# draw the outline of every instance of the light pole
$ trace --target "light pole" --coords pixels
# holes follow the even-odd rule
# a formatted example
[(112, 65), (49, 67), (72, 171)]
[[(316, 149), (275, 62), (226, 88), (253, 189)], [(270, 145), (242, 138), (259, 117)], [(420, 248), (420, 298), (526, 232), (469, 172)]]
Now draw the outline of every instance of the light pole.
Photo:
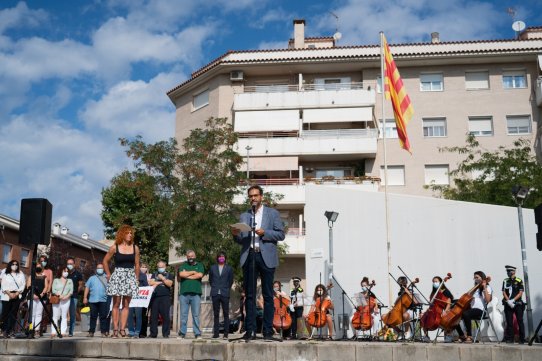
[(247, 181), (249, 178), (249, 164), (250, 154), (250, 150), (252, 150), (252, 146), (251, 148), (248, 144), (245, 148), (247, 151), (247, 172), (246, 170)]
[(518, 217), (520, 237), (522, 262), (524, 279), (525, 291), (527, 307), (527, 316), (528, 336), (532, 335), (533, 329), (532, 309), (531, 306), (529, 284), (526, 249), (525, 247), (524, 228), (522, 210), (522, 205), (530, 190), (530, 188), (525, 187), (517, 185), (512, 188), (512, 193), (516, 202), (517, 206)]
[(324, 214), (328, 221), (329, 233), (329, 276), (328, 274), (330, 281), (333, 276), (333, 225), (335, 221), (336, 221), (339, 214), (339, 213), (332, 211), (325, 211), (325, 213)]

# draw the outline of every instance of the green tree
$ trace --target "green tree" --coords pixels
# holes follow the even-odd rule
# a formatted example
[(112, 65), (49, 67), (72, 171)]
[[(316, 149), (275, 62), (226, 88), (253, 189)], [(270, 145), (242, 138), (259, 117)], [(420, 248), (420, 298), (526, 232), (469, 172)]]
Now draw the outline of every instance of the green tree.
[(529, 140), (519, 139), (514, 142), (512, 147), (506, 147), (502, 146), (492, 151), (484, 150), (474, 136), (468, 135), (465, 146), (447, 147), (441, 148), (440, 151), (464, 155), (465, 159), (459, 162), (456, 169), (450, 171), (451, 185), (437, 185), (433, 184), (425, 187), (434, 191), (443, 198), (464, 201), (509, 206), (516, 206), (515, 200), (512, 195), (512, 187), (519, 185), (531, 188), (531, 192), (524, 202), (525, 208), (533, 208), (542, 202), (542, 168), (539, 164), (532, 150)]

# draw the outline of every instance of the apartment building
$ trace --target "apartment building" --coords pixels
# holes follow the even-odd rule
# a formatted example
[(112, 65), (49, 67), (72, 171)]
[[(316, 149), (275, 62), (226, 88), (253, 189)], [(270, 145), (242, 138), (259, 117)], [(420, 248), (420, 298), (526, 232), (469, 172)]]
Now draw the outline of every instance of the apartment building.
[[(337, 46), (333, 37), (306, 38), (304, 20), (294, 20), (294, 36), (281, 50), (230, 51), (194, 72), (190, 78), (167, 93), (176, 108), (176, 137), (179, 141), (187, 136), (192, 129), (204, 126), (204, 121), (211, 116), (229, 118), (239, 135), (238, 150), (246, 159), (244, 168), (253, 182), (285, 196), (279, 206), (282, 218), (288, 226), (287, 242), (289, 253), (276, 275), (285, 282), (293, 275), (305, 276), (305, 243), (303, 212), (305, 197), (304, 185), (308, 183), (320, 184), (324, 187), (338, 187), (382, 191), (386, 180), (389, 192), (427, 196), (433, 194), (423, 186), (431, 183), (450, 184), (448, 173), (460, 159), (457, 155), (439, 152), (439, 147), (463, 145), (468, 133), (475, 134), (484, 148), (489, 149), (510, 145), (519, 137), (530, 139), (535, 152), (540, 155), (539, 132), (540, 108), (542, 104), (542, 87), (540, 79), (542, 60), (542, 28), (527, 28), (518, 39), (441, 42), (437, 33), (432, 34), (432, 41), (427, 43), (391, 44), (390, 47), (413, 105), (415, 114), (407, 129), (411, 143), (412, 155), (399, 147), (390, 103), (382, 101), (380, 70), (380, 49), (379, 45)], [(386, 132), (388, 179), (383, 179), (383, 131)], [(382, 105), (386, 120), (382, 123)]]

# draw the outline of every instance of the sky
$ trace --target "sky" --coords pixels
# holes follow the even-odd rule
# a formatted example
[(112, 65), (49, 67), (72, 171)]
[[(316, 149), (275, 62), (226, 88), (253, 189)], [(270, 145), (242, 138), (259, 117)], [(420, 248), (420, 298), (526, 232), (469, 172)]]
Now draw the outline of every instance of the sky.
[[(0, 0), (0, 213), (19, 220), (21, 198), (47, 198), (53, 205), (53, 221), (68, 227), (73, 234), (89, 233), (92, 239), (103, 239), (103, 225), (101, 219), (101, 191), (117, 173), (132, 166), (117, 139), (141, 135), (147, 143), (174, 137), (175, 108), (165, 93), (189, 77), (190, 73), (229, 50), (285, 48), (293, 32), (292, 19), (306, 19), (306, 36), (330, 36), (338, 30), (342, 35), (339, 45), (366, 45), (379, 43), (379, 31), (384, 31), (389, 43), (430, 41), (430, 32), (439, 31), (441, 41), (514, 38), (511, 22), (522, 19), (528, 26), (542, 26), (542, 0), (505, 1), (443, 0), (344, 0), (340, 1), (274, 0), (47, 0), (22, 1)], [(514, 18), (506, 12), (511, 7), (515, 9)]]

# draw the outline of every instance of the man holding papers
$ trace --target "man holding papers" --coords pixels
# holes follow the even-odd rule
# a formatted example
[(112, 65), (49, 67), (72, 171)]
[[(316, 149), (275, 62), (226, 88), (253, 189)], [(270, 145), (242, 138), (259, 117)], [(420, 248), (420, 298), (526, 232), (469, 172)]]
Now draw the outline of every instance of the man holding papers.
[[(271, 341), (273, 332), (272, 325), (274, 309), (273, 300), (273, 287), (274, 273), (278, 263), (277, 242), (284, 240), (285, 236), (282, 222), (278, 211), (263, 205), (263, 189), (257, 185), (248, 188), (248, 195), (252, 208), (241, 214), (240, 221), (249, 227), (238, 224), (232, 225), (231, 231), (235, 241), (242, 246), (240, 263), (243, 268), (244, 287), (246, 294), (246, 317), (245, 324), (246, 332), (243, 338), (247, 341), (255, 338), (256, 322), (255, 295), (257, 278), (260, 277), (264, 301), (263, 332), (264, 340)], [(255, 230), (253, 235), (250, 227), (254, 223)]]

